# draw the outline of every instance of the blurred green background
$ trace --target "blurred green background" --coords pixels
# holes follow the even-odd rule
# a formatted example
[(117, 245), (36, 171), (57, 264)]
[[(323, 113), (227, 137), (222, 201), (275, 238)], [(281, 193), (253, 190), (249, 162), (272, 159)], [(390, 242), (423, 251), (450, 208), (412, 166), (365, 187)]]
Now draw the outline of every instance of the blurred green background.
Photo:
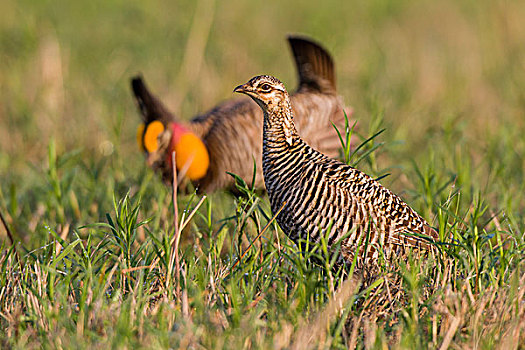
[[(339, 90), (346, 103), (354, 107), (361, 132), (366, 135), (372, 120), (384, 115), (381, 126), (388, 130), (380, 137), (391, 146), (385, 148), (381, 168), (410, 166), (412, 160), (429, 159), (437, 147), (447, 147), (447, 154), (453, 155), (456, 145), (472, 160), (473, 168), (484, 167), (476, 174), (481, 185), (490, 181), (490, 168), (483, 165), (490, 143), (507, 142), (514, 151), (513, 162), (523, 162), (524, 144), (520, 142), (525, 120), (525, 1), (410, 1), (406, 0), (336, 1), (219, 1), (209, 0), (187, 1), (22, 1), (5, 0), (0, 3), (0, 174), (4, 187), (29, 188), (46, 166), (48, 141), (55, 138), (59, 154), (72, 149), (80, 149), (83, 158), (121, 163), (114, 175), (131, 184), (137, 172), (145, 166), (135, 142), (135, 131), (139, 118), (130, 94), (129, 78), (141, 72), (151, 88), (184, 120), (215, 105), (218, 101), (233, 97), (231, 88), (257, 74), (272, 74), (280, 77), (291, 90), (296, 85), (295, 72), (285, 38), (290, 33), (303, 33), (322, 43), (335, 57)], [(407, 186), (402, 171), (394, 169), (391, 177), (383, 180), (396, 190)], [(446, 161), (454, 168), (453, 157)]]

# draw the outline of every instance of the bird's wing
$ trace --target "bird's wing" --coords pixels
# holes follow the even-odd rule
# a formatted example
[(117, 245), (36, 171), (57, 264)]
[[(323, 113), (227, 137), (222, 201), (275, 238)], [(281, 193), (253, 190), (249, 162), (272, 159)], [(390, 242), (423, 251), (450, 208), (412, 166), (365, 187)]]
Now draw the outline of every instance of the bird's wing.
[(391, 244), (406, 247), (422, 248), (429, 250), (433, 243), (437, 242), (439, 238), (437, 231), (429, 226), (427, 222), (398, 196), (364, 173), (352, 167), (335, 160), (325, 158), (319, 162), (323, 163), (322, 170), (325, 174), (330, 182), (336, 186), (342, 188), (356, 201), (358, 206), (372, 206), (366, 210), (377, 211), (384, 211), (382, 216), (386, 218), (390, 233), (388, 239)]

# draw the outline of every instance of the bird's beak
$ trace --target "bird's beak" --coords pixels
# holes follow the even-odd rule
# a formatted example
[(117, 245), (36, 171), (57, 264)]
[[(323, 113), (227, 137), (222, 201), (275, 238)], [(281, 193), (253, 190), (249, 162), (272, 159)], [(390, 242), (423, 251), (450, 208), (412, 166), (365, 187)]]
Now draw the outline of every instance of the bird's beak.
[(246, 84), (242, 84), (238, 86), (232, 91), (238, 93), (242, 93), (247, 94), (248, 91), (247, 88)]

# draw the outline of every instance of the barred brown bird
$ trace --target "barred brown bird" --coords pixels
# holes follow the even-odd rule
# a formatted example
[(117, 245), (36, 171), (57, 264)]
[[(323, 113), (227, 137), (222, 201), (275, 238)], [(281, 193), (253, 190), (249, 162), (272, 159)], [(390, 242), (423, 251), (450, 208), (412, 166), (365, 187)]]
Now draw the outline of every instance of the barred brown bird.
[[(252, 179), (254, 160), (257, 168), (256, 187), (263, 188), (261, 155), (262, 135), (262, 111), (250, 99), (244, 98), (228, 101), (201, 115), (194, 118), (188, 123), (179, 122), (159, 100), (150, 93), (139, 76), (132, 80), (132, 88), (143, 118), (144, 123), (138, 130), (138, 142), (146, 153), (148, 163), (155, 169), (161, 171), (165, 180), (170, 180), (172, 175), (171, 156), (172, 150), (176, 151), (176, 164), (179, 172), (185, 167), (186, 174), (200, 190), (208, 192), (223, 188), (233, 188), (233, 179), (227, 172), (234, 173), (248, 181)], [(299, 75), (299, 87), (290, 99), (297, 118), (296, 122), (302, 136), (312, 145), (333, 156), (337, 155), (340, 147), (339, 140), (331, 122), (339, 126), (344, 125), (344, 115), (342, 102), (336, 91), (334, 64), (330, 55), (319, 45), (307, 39), (298, 37), (288, 37)]]
[(281, 209), (276, 219), (283, 231), (295, 242), (308, 239), (312, 242), (319, 242), (321, 235), (325, 234), (330, 227), (328, 242), (329, 246), (342, 237), (341, 252), (346, 261), (352, 261), (359, 244), (368, 241), (366, 251), (362, 250), (357, 255), (357, 268), (370, 268), (380, 260), (380, 254), (387, 261), (394, 257), (404, 256), (410, 247), (423, 251), (432, 250), (439, 235), (427, 222), (396, 195), (366, 174), (350, 166), (330, 158), (311, 147), (301, 139), (296, 129), (289, 96), (283, 84), (277, 79), (271, 76), (262, 75), (253, 78), (243, 85), (238, 86), (234, 91), (248, 95), (260, 106), (264, 113), (263, 142), (263, 174), (273, 213)]

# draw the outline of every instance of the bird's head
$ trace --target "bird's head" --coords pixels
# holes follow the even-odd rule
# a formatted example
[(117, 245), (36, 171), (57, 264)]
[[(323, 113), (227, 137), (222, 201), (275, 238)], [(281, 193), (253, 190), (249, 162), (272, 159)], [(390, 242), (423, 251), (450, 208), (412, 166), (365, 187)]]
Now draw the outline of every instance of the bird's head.
[(163, 175), (170, 176), (172, 164), (172, 151), (175, 151), (176, 163), (178, 172), (184, 172), (189, 179), (194, 181), (203, 178), (207, 171), (209, 166), (209, 155), (206, 147), (200, 138), (181, 124), (170, 122), (167, 126), (157, 119), (147, 124), (140, 124), (137, 130), (137, 141), (140, 147), (146, 154), (148, 165), (155, 169), (161, 169), (167, 172)]
[(263, 111), (270, 112), (284, 108), (289, 107), (289, 97), (287, 92), (283, 83), (273, 76), (261, 75), (250, 79), (247, 83), (237, 86), (234, 90), (234, 92), (246, 94), (254, 100), (263, 110)]
[(293, 114), (288, 94), (283, 83), (273, 76), (261, 75), (251, 79), (246, 83), (235, 88), (234, 92), (242, 93), (251, 97), (262, 109), (264, 113), (265, 123), (265, 127), (264, 132), (273, 133), (277, 131), (277, 135), (282, 131), (284, 134), (284, 138), (289, 145), (293, 145), (294, 139), (298, 137), (296, 129), (293, 120)]

